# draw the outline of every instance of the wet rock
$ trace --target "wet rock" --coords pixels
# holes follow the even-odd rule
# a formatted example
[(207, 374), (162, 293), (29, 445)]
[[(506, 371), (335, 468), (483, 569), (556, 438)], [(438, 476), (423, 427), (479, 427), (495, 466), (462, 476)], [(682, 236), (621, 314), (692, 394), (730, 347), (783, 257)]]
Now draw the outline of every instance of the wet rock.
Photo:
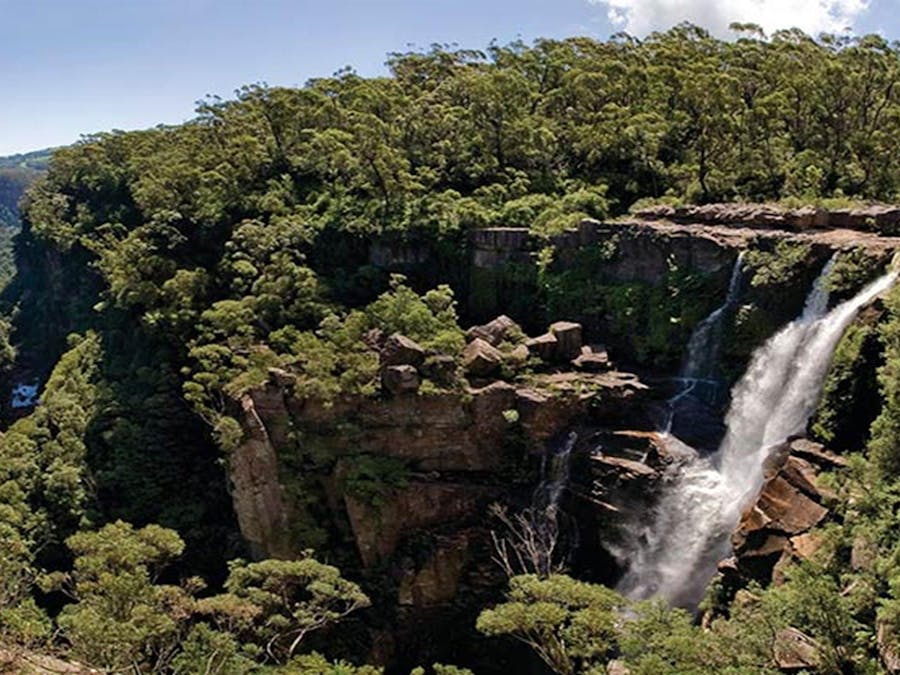
[(774, 661), (780, 669), (791, 672), (816, 668), (819, 662), (818, 645), (811, 637), (794, 628), (785, 628), (776, 633), (773, 649)]
[(616, 478), (623, 481), (646, 480), (655, 480), (659, 478), (659, 473), (642, 462), (623, 458), (604, 455), (594, 455), (589, 459), (601, 475), (615, 474)]
[(465, 348), (463, 354), (463, 365), (467, 373), (472, 376), (481, 377), (489, 376), (498, 370), (503, 360), (503, 354), (495, 347), (481, 338), (475, 338)]
[(792, 441), (790, 445), (792, 454), (811, 462), (816, 465), (827, 468), (842, 468), (848, 465), (846, 459), (826, 449), (823, 445), (807, 439), (803, 438)]
[(501, 315), (486, 324), (472, 327), (467, 331), (466, 336), (467, 341), (471, 341), (477, 338), (481, 339), (496, 347), (505, 340), (516, 336), (523, 335), (522, 330), (515, 321), (505, 315)]
[(778, 476), (767, 483), (754, 509), (761, 513), (765, 527), (789, 534), (798, 534), (806, 531), (823, 520), (828, 513), (826, 509), (805, 495), (783, 478)]
[(546, 334), (533, 338), (528, 339), (525, 344), (530, 354), (539, 357), (541, 360), (549, 363), (554, 360), (558, 341), (556, 337), (551, 333)]
[[(822, 466), (795, 455), (795, 447), (804, 450), (811, 458), (808, 442), (794, 441), (774, 447), (764, 467), (767, 480), (756, 502), (745, 512), (732, 540), (740, 573), (747, 580), (753, 579), (763, 583), (781, 583), (783, 570), (792, 559), (805, 559), (815, 555), (823, 543), (812, 530), (829, 516), (829, 511), (822, 502), (832, 495), (818, 484), (818, 473)], [(814, 451), (827, 459), (830, 454), (820, 447)]]
[(565, 321), (560, 321), (552, 324), (549, 328), (549, 333), (553, 335), (557, 341), (554, 355), (557, 360), (562, 361), (568, 361), (576, 358), (581, 354), (582, 346), (582, 324)]
[(426, 356), (425, 351), (420, 345), (413, 340), (399, 333), (395, 333), (386, 339), (380, 353), (381, 364), (383, 367), (401, 365), (410, 365), (416, 367), (420, 366), (423, 362)]
[(418, 391), (420, 384), (420, 380), (418, 372), (416, 368), (410, 365), (392, 365), (383, 369), (381, 379), (383, 388), (391, 394), (396, 396), (414, 393)]

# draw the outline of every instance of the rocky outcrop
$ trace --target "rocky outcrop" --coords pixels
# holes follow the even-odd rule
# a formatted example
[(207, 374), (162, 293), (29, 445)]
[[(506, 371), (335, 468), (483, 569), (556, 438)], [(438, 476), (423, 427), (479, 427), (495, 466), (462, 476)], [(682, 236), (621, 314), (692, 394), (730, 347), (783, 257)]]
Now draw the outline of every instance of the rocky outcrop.
[(773, 659), (778, 668), (785, 672), (806, 672), (816, 668), (819, 663), (819, 646), (814, 640), (804, 633), (794, 628), (788, 628), (777, 631), (773, 646)]
[(418, 367), (424, 362), (426, 355), (425, 350), (417, 343), (404, 335), (398, 334), (393, 334), (386, 339), (380, 353), (380, 362), (382, 366), (387, 366), (410, 365), (414, 367)]
[[(233, 410), (244, 428), (244, 439), (231, 455), (230, 472), (235, 507), (242, 532), (257, 556), (291, 557), (310, 545), (303, 528), (314, 522), (318, 552), (339, 551), (343, 561), (355, 554), (359, 563), (345, 562), (342, 566), (390, 597), (378, 603), (392, 602), (404, 626), (459, 610), (460, 595), (491, 594), (503, 578), (491, 560), (490, 504), (528, 499), (538, 478), (539, 458), (552, 441), (579, 424), (597, 425), (638, 415), (645, 386), (633, 375), (610, 370), (597, 373), (553, 370), (510, 382), (494, 381), (442, 390), (402, 391), (387, 379), (418, 371), (409, 363), (382, 367), (388, 394), (343, 396), (326, 403), (296, 397), (291, 374), (273, 368), (267, 382), (246, 392)], [(624, 482), (641, 471), (637, 467), (610, 459), (604, 471), (620, 474)], [(481, 337), (468, 343), (509, 357)], [(416, 637), (395, 632), (391, 638), (403, 642)], [(427, 358), (419, 367), (426, 372), (437, 366)]]
[[(371, 567), (390, 559), (400, 541), (410, 533), (430, 527), (462, 521), (478, 513), (492, 498), (496, 498), (501, 491), (496, 488), (468, 485), (463, 483), (417, 482), (395, 490), (391, 495), (376, 504), (368, 504), (348, 495), (344, 496), (348, 516), (364, 566)], [(432, 564), (439, 567), (443, 562), (437, 561)]]
[(790, 560), (810, 558), (819, 549), (821, 542), (812, 530), (829, 517), (828, 501), (835, 496), (819, 483), (819, 474), (824, 470), (846, 465), (844, 460), (820, 445), (802, 438), (783, 445), (772, 453), (766, 467), (766, 482), (756, 502), (745, 511), (739, 526), (733, 537), (734, 558), (719, 567), (724, 573), (739, 576), (742, 581), (756, 580), (763, 584), (781, 580), (781, 570)]
[(476, 339), (481, 339), (496, 347), (500, 345), (504, 340), (510, 339), (522, 335), (522, 330), (515, 321), (505, 315), (501, 315), (486, 324), (472, 327), (467, 331), (466, 335), (467, 341), (472, 341)]
[(469, 375), (476, 377), (486, 377), (496, 372), (500, 367), (503, 361), (503, 353), (486, 340), (477, 337), (466, 345), (463, 354), (463, 367)]
[(581, 352), (572, 362), (573, 367), (580, 371), (591, 372), (604, 372), (612, 369), (612, 364), (605, 348), (596, 345), (588, 346), (586, 345), (582, 347)]
[(229, 456), (230, 491), (241, 532), (256, 556), (289, 557), (295, 550), (289, 539), (289, 511), (279, 473), (277, 451), (269, 431), (260, 414), (261, 413), (269, 420), (279, 420), (272, 429), (282, 429), (287, 416), (283, 405), (277, 405), (278, 388), (276, 384), (243, 396), (240, 402), (244, 432), (243, 442)]
[(96, 675), (101, 672), (72, 661), (65, 661), (55, 657), (37, 653), (21, 648), (0, 648), (0, 673), (7, 673), (19, 675)]
[(582, 325), (578, 323), (566, 321), (559, 321), (552, 324), (549, 328), (549, 332), (556, 340), (554, 357), (560, 361), (569, 361), (574, 359), (581, 354), (582, 344)]
[(666, 220), (682, 223), (733, 225), (802, 231), (814, 229), (847, 229), (895, 235), (900, 231), (900, 207), (895, 205), (875, 204), (829, 210), (819, 207), (785, 208), (775, 204), (738, 204), (685, 205), (677, 206), (661, 205), (638, 211), (637, 217), (647, 220)]
[[(328, 488), (333, 519), (348, 522), (361, 557), (367, 565), (390, 554), (388, 543), (437, 521), (452, 522), (467, 514), (469, 506), (483, 508), (494, 492), (482, 489), (485, 483), (504, 484), (509, 463), (526, 464), (528, 453), (540, 453), (549, 439), (580, 420), (626, 418), (645, 388), (634, 375), (616, 372), (592, 373), (563, 372), (532, 376), (527, 382), (513, 384), (499, 381), (466, 390), (388, 397), (346, 396), (325, 404), (293, 397), (284, 372), (272, 370), (269, 381), (243, 395), (238, 413), (246, 436), (231, 456), (230, 471), (233, 500), (242, 532), (259, 555), (287, 556), (302, 550), (304, 542), (289, 539), (290, 524), (297, 511), (284, 485), (295, 478), (284, 467), (296, 465), (299, 457), (311, 456), (318, 462), (363, 456), (386, 457), (406, 461), (409, 471), (428, 476), (427, 480), (416, 480), (381, 497), (378, 510), (371, 510), (340, 493), (338, 478), (327, 473), (320, 478)], [(421, 522), (407, 519), (417, 513), (434, 513), (434, 519)], [(398, 524), (395, 534), (383, 534), (387, 521)], [(458, 480), (467, 473), (478, 477), (470, 483)], [(464, 491), (467, 497), (447, 497), (450, 484), (454, 495)], [(511, 446), (525, 455), (509, 455)], [(440, 478), (445, 473), (453, 476), (451, 482)], [(309, 498), (304, 493), (293, 498)]]
[(390, 394), (395, 396), (416, 393), (420, 385), (420, 379), (417, 369), (411, 365), (392, 365), (385, 367), (382, 371), (381, 380), (383, 389)]

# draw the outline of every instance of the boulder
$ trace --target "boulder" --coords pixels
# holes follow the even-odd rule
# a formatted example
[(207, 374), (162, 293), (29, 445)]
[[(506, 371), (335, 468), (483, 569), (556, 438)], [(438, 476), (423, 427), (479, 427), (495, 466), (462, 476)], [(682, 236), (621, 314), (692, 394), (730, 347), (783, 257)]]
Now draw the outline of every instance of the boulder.
[(765, 527), (788, 534), (797, 534), (807, 531), (823, 520), (829, 511), (805, 495), (781, 476), (777, 476), (766, 484), (754, 509), (760, 512)]
[(518, 324), (506, 315), (502, 315), (485, 324), (478, 326), (474, 326), (467, 331), (466, 336), (467, 341), (471, 341), (477, 338), (484, 340), (493, 346), (497, 346), (506, 339), (522, 334), (522, 331)]
[(775, 636), (773, 651), (774, 660), (779, 669), (790, 671), (814, 670), (818, 665), (819, 661), (818, 652), (819, 648), (817, 643), (810, 637), (795, 628), (787, 628), (778, 631)]
[(420, 384), (420, 380), (418, 372), (416, 368), (410, 365), (393, 365), (385, 367), (382, 371), (382, 386), (384, 390), (395, 396), (400, 395), (414, 393), (418, 391)]
[(475, 338), (466, 347), (463, 353), (463, 366), (468, 374), (478, 377), (483, 377), (488, 376), (495, 372), (500, 366), (503, 360), (503, 354), (495, 347), (486, 341), (480, 338)]
[(563, 321), (553, 323), (548, 330), (557, 340), (555, 355), (556, 359), (562, 361), (568, 361), (576, 358), (581, 355), (582, 347), (582, 326), (578, 323)]
[[(738, 568), (745, 581), (753, 578), (762, 583), (781, 583), (785, 566), (792, 560), (810, 558), (822, 547), (821, 538), (812, 530), (829, 516), (829, 511), (822, 503), (832, 494), (818, 484), (818, 472), (824, 466), (832, 466), (832, 454), (801, 439), (792, 439), (788, 442), (773, 446), (764, 466), (765, 483), (756, 502), (744, 513), (741, 522), (732, 539)], [(796, 454), (799, 448), (806, 457), (823, 458), (821, 463), (810, 461)]]
[(605, 349), (587, 346), (583, 346), (579, 355), (572, 361), (572, 365), (578, 370), (586, 372), (605, 372), (612, 369), (612, 365)]
[(385, 341), (380, 354), (381, 365), (385, 367), (389, 366), (406, 365), (417, 367), (421, 365), (425, 358), (425, 350), (417, 343), (413, 340), (399, 333), (395, 333), (388, 337)]
[(550, 362), (554, 360), (558, 341), (556, 337), (550, 333), (549, 333), (527, 340), (525, 344), (530, 354), (534, 355), (546, 362)]
[(821, 547), (824, 543), (820, 537), (813, 533), (806, 533), (796, 536), (790, 539), (791, 546), (794, 556), (802, 560), (810, 559)]

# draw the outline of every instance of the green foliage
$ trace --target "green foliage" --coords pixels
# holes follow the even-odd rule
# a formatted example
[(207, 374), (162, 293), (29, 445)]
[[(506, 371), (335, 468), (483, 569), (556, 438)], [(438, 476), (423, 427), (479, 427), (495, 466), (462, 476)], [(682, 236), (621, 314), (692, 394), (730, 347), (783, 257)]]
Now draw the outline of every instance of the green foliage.
[(622, 606), (622, 598), (606, 588), (575, 580), (563, 575), (552, 575), (545, 579), (532, 575), (512, 577), (506, 601), (502, 604), (482, 612), (477, 621), (477, 630), (490, 636), (509, 635), (526, 644), (555, 672), (564, 675), (586, 671), (594, 663), (603, 662), (611, 653), (615, 640), (616, 610)]
[(207, 675), (242, 675), (260, 670), (255, 662), (243, 654), (237, 639), (230, 633), (214, 630), (204, 623), (200, 623), (191, 628), (180, 647), (180, 653), (173, 659), (171, 668), (174, 675), (192, 675), (196, 673)]
[(384, 334), (401, 333), (420, 343), (424, 348), (455, 356), (460, 354), (465, 344), (464, 332), (459, 328), (453, 291), (448, 285), (442, 285), (420, 296), (404, 284), (405, 278), (396, 274), (391, 280), (391, 288), (365, 309), (365, 313), (372, 327), (381, 330)]
[(900, 476), (900, 290), (895, 286), (887, 297), (888, 320), (882, 324), (880, 334), (885, 356), (878, 376), (883, 404), (881, 412), (872, 426), (869, 451), (874, 464), (886, 476)]
[(545, 295), (550, 319), (579, 317), (600, 319), (606, 334), (636, 362), (650, 366), (669, 368), (677, 365), (694, 325), (708, 314), (716, 302), (715, 292), (716, 280), (709, 276), (682, 270), (671, 261), (666, 277), (659, 284), (614, 282), (604, 279), (604, 266), (618, 255), (616, 241), (612, 240), (579, 254), (579, 259), (571, 268), (560, 272), (555, 271), (551, 260), (544, 260), (545, 270), (539, 276)]
[(44, 546), (74, 531), (81, 525), (85, 517), (88, 496), (85, 478), (85, 433), (95, 408), (97, 396), (96, 383), (97, 367), (101, 354), (99, 337), (94, 333), (81, 338), (73, 335), (72, 347), (58, 363), (44, 389), (40, 405), (33, 414), (14, 423), (0, 439), (0, 506), (0, 522), (34, 545)]
[(863, 248), (856, 248), (838, 255), (827, 281), (827, 287), (832, 298), (836, 300), (843, 300), (851, 297), (861, 289), (867, 282), (871, 281), (880, 274), (883, 266), (878, 259), (874, 257)]
[(342, 480), (345, 493), (374, 506), (380, 505), (382, 498), (396, 488), (401, 488), (407, 485), (410, 472), (406, 462), (398, 458), (370, 455), (356, 455), (348, 458), (344, 464), (345, 468), (342, 475)]
[(382, 675), (383, 669), (371, 666), (355, 666), (344, 661), (330, 661), (316, 652), (296, 657), (285, 665), (272, 669), (272, 672), (281, 675)]
[(236, 560), (229, 563), (229, 575), (225, 585), (227, 594), (198, 601), (199, 613), (211, 616), (216, 623), (240, 634), (243, 640), (256, 643), (266, 655), (282, 662), (293, 657), (304, 638), (310, 633), (336, 623), (349, 614), (370, 604), (369, 599), (356, 584), (344, 579), (337, 568), (320, 563), (308, 555), (298, 560), (268, 560), (252, 563)]
[(745, 268), (751, 273), (750, 282), (753, 287), (775, 287), (787, 285), (798, 280), (804, 272), (811, 252), (810, 245), (790, 242), (786, 240), (779, 240), (772, 251), (756, 250), (749, 250), (745, 257)]
[(757, 675), (777, 672), (769, 666), (772, 656), (770, 640), (760, 626), (747, 621), (717, 622), (707, 629), (697, 627), (688, 611), (669, 608), (658, 602), (631, 603), (607, 588), (575, 580), (563, 575), (552, 575), (544, 579), (528, 575), (512, 577), (505, 602), (481, 613), (476, 626), (484, 634), (510, 636), (530, 647), (553, 672), (565, 675), (576, 673), (605, 673), (609, 662), (616, 659), (632, 673), (643, 675), (668, 674), (714, 675), (727, 672), (736, 675)]
[(879, 412), (878, 383), (875, 376), (879, 361), (878, 328), (870, 322), (858, 321), (850, 325), (835, 350), (829, 371), (824, 383), (819, 405), (811, 421), (810, 431), (819, 440), (835, 450), (862, 451), (867, 441), (870, 425)]
[(759, 627), (748, 623), (743, 624), (720, 622), (708, 630), (698, 629), (689, 613), (679, 609), (670, 609), (659, 602), (640, 603), (634, 610), (634, 617), (624, 624), (619, 642), (622, 660), (634, 675), (713, 675), (719, 673), (729, 673), (733, 675), (760, 675), (778, 672), (769, 666), (771, 655), (770, 645), (766, 641), (765, 633), (760, 634)]
[(68, 575), (56, 574), (49, 577), (48, 584), (62, 585), (77, 602), (66, 606), (57, 620), (71, 646), (72, 655), (83, 662), (109, 670), (146, 669), (159, 673), (181, 639), (181, 617), (187, 615), (192, 601), (182, 588), (154, 584), (163, 568), (182, 553), (184, 544), (174, 531), (153, 525), (137, 530), (130, 525), (119, 521), (94, 532), (79, 533), (68, 538), (67, 543), (75, 556), (74, 570)]

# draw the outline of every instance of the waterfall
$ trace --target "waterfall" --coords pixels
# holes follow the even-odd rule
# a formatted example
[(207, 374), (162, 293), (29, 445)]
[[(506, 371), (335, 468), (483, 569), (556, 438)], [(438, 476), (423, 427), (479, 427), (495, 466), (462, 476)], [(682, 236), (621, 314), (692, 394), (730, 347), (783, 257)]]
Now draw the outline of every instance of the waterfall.
[(536, 512), (552, 514), (554, 518), (562, 493), (568, 482), (571, 453), (578, 439), (578, 434), (574, 430), (568, 434), (564, 443), (553, 452), (543, 457), (541, 471), (541, 480), (532, 497), (532, 509)]
[(827, 264), (815, 282), (801, 315), (756, 350), (746, 373), (733, 389), (732, 402), (726, 417), (726, 436), (712, 457), (697, 457), (681, 467), (648, 523), (641, 525), (629, 549), (618, 554), (629, 567), (618, 589), (632, 598), (663, 597), (676, 606), (694, 607), (700, 600), (719, 560), (729, 555), (730, 537), (748, 503), (754, 499), (763, 484), (763, 463), (772, 449), (792, 435), (804, 432), (809, 418), (814, 411), (834, 350), (845, 330), (861, 308), (890, 287), (897, 277), (892, 271), (863, 289), (859, 294), (828, 312), (827, 278), (833, 264)]
[(711, 404), (719, 401), (721, 381), (718, 377), (719, 359), (725, 320), (731, 315), (739, 299), (742, 279), (744, 251), (737, 256), (732, 270), (726, 296), (724, 302), (696, 325), (689, 340), (686, 354), (677, 381), (680, 385), (677, 393), (666, 402), (666, 411), (664, 421), (659, 428), (665, 434), (671, 434), (679, 404), (689, 397), (697, 398)]
[(738, 255), (733, 268), (725, 301), (695, 327), (688, 344), (687, 355), (681, 370), (681, 377), (689, 381), (715, 379), (721, 343), (724, 320), (737, 303), (740, 292), (742, 278), (743, 252)]
[(531, 508), (524, 511), (522, 523), (531, 524), (521, 530), (524, 535), (529, 529), (533, 533), (523, 538), (531, 540), (533, 545), (529, 546), (531, 559), (534, 567), (531, 571), (546, 575), (556, 570), (557, 561), (557, 547), (560, 537), (559, 514), (558, 507), (561, 496), (568, 483), (571, 453), (578, 439), (578, 433), (571, 431), (561, 446), (557, 447), (552, 453), (543, 457), (541, 471), (541, 481), (533, 494)]

